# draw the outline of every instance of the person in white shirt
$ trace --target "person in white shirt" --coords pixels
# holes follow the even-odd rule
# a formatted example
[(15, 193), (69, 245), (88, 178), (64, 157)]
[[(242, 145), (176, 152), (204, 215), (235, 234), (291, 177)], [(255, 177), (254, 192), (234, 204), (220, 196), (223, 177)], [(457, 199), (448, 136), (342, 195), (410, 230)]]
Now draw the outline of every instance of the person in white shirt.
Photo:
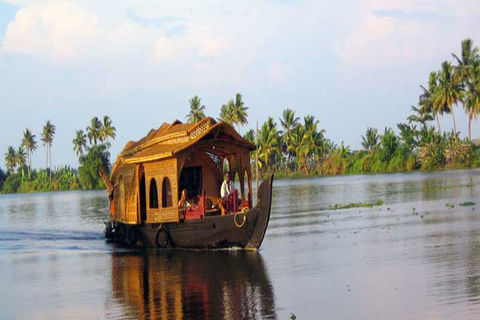
[(221, 189), (221, 197), (224, 198), (227, 196), (231, 194), (235, 191), (235, 187), (233, 181), (230, 180), (229, 172), (228, 171), (225, 175), (225, 179), (222, 184)]

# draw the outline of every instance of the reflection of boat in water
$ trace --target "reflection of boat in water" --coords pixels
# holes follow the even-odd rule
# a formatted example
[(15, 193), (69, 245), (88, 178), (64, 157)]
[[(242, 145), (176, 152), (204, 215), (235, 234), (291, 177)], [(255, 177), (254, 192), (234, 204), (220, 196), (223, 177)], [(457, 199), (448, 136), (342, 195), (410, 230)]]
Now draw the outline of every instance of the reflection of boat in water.
[(260, 254), (256, 252), (230, 251), (197, 252), (189, 251), (145, 251), (143, 252), (125, 253), (113, 255), (112, 286), (113, 300), (107, 303), (109, 314), (115, 314), (115, 318), (144, 319), (168, 319), (172, 318), (201, 319), (253, 319), (276, 318), (273, 288), (269, 280), (267, 272)]
[[(213, 118), (206, 118), (197, 123), (184, 124), (177, 120), (171, 124), (164, 124), (157, 130), (151, 130), (147, 136), (136, 142), (129, 142), (120, 154), (113, 167), (110, 178), (103, 172), (101, 173), (109, 192), (111, 212), (111, 221), (107, 224), (106, 235), (107, 239), (124, 241), (133, 245), (141, 242), (145, 246), (188, 248), (214, 248), (237, 247), (248, 249), (258, 249), (262, 243), (270, 217), (273, 176), (261, 184), (258, 190), (258, 203), (253, 207), (252, 194), (252, 176), (249, 153), (257, 147), (241, 137), (231, 125), (222, 122), (218, 123)], [(228, 197), (221, 197), (220, 193), (225, 167), (233, 179), (240, 183), (240, 193), (236, 190)], [(178, 203), (183, 193), (195, 202), (187, 208)]]

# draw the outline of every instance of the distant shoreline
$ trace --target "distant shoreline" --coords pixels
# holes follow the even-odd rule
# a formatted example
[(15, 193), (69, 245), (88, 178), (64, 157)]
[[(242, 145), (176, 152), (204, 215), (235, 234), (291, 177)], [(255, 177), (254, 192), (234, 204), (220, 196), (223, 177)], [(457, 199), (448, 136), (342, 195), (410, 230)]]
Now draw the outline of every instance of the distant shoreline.
[[(395, 172), (382, 172), (374, 173), (370, 172), (364, 173), (350, 173), (331, 175), (309, 175), (296, 173), (296, 174), (285, 175), (280, 173), (274, 173), (273, 172), (275, 180), (287, 180), (306, 179), (321, 178), (338, 177), (355, 176), (364, 175), (368, 176), (377, 175), (405, 174), (422, 173), (433, 173), (453, 171), (461, 171), (459, 170), (470, 171), (479, 170), (480, 168), (476, 167), (455, 167), (451, 168), (442, 168), (426, 170), (399, 171)], [(42, 193), (57, 192), (80, 191), (105, 191), (105, 188), (86, 189), (76, 188), (78, 189), (60, 190), (41, 190), (18, 192), (3, 192), (3, 189), (0, 193), (0, 196), (4, 195), (15, 194), (31, 194)], [(270, 173), (258, 177), (260, 181), (267, 179), (268, 175), (273, 173)], [(252, 174), (252, 184), (255, 185), (255, 181), (256, 179), (255, 174)]]

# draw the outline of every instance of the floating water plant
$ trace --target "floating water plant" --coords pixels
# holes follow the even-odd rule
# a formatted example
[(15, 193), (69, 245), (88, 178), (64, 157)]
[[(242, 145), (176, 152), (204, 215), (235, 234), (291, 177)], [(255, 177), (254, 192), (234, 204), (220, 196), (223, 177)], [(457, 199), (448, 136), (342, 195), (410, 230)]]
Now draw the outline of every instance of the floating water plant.
[(475, 205), (475, 202), (469, 201), (461, 203), (458, 205), (463, 206), (471, 206)]
[(370, 202), (360, 202), (356, 203), (340, 204), (336, 204), (330, 207), (335, 210), (340, 209), (357, 208), (362, 207), (371, 208), (374, 206), (379, 206), (383, 205), (383, 201), (381, 200), (377, 200), (377, 201), (372, 203)]
[(450, 203), (447, 203), (445, 206), (449, 208), (454, 208), (454, 205)]

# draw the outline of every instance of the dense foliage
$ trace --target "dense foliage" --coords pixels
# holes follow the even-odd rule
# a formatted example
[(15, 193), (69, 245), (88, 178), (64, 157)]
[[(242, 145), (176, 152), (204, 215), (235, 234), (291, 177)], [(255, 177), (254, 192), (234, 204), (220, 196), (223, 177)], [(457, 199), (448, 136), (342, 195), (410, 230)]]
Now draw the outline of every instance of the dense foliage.
[[(99, 167), (103, 166), (106, 172), (110, 172), (110, 154), (108, 150), (110, 146), (109, 139), (115, 139), (115, 130), (109, 117), (105, 116), (101, 122), (96, 116), (91, 120), (91, 125), (86, 130), (86, 135), (83, 130), (78, 130), (73, 141), (73, 149), (79, 157), (80, 166), (78, 171), (67, 166), (61, 166), (51, 170), (51, 148), (56, 130), (54, 125), (49, 121), (45, 124), (41, 137), (47, 153), (46, 169), (40, 169), (36, 170), (31, 168), (31, 155), (37, 148), (36, 136), (28, 128), (24, 131), (24, 135), (19, 149), (9, 146), (5, 155), (6, 166), (9, 172), (5, 174), (0, 168), (0, 192), (5, 193), (28, 192), (61, 191), (81, 189), (100, 189), (105, 187), (99, 173)], [(87, 134), (89, 142), (87, 144)]]
[(109, 172), (109, 161), (110, 155), (107, 147), (103, 144), (95, 145), (87, 149), (87, 153), (81, 155), (79, 159), (80, 166), (78, 172), (79, 170), (79, 175), (80, 183), (83, 189), (99, 189), (106, 188), (100, 176), (99, 171), (99, 167), (102, 166), (105, 168), (107, 173)]
[[(471, 139), (471, 121), (477, 119), (480, 109), (480, 60), (478, 47), (474, 47), (472, 40), (463, 40), (460, 57), (454, 54), (455, 63), (444, 61), (438, 72), (431, 72), (427, 86), (421, 86), (422, 92), (419, 98), (418, 105), (411, 108), (413, 112), (407, 119), (406, 123), (397, 124), (398, 134), (391, 128), (385, 128), (381, 134), (378, 129), (369, 127), (362, 139), (363, 150), (353, 151), (342, 143), (337, 145), (325, 137), (325, 131), (318, 129), (320, 123), (311, 116), (305, 116), (302, 122), (290, 108), (283, 111), (279, 126), (270, 116), (258, 132), (258, 141), (253, 130), (246, 133), (243, 138), (258, 143), (259, 166), (262, 174), (274, 172), (281, 176), (327, 175), (362, 173), (404, 172), (416, 169), (428, 170), (446, 168), (467, 168), (480, 166), (480, 153), (479, 142)], [(468, 116), (468, 138), (461, 139), (456, 129), (455, 108), (461, 105)], [(439, 117), (447, 114), (452, 116), (453, 132), (441, 132)], [(432, 124), (436, 120), (437, 131)]]
[[(439, 70), (430, 72), (427, 85), (421, 86), (421, 92), (417, 105), (411, 107), (412, 114), (407, 117), (406, 122), (397, 124), (397, 128), (367, 128), (365, 134), (361, 137), (363, 150), (352, 150), (342, 142), (338, 145), (326, 137), (326, 131), (320, 128), (320, 122), (312, 115), (297, 117), (294, 110), (285, 108), (278, 122), (271, 116), (261, 125), (257, 133), (251, 129), (244, 134), (244, 138), (258, 145), (258, 149), (251, 156), (254, 165), (258, 155), (258, 165), (262, 175), (274, 172), (279, 176), (335, 175), (340, 174), (403, 172), (417, 169), (426, 170), (449, 168), (480, 167), (480, 143), (471, 139), (471, 122), (477, 119), (480, 111), (480, 63), (479, 50), (469, 38), (462, 42), (460, 55), (453, 54), (454, 62), (444, 61)], [(46, 169), (31, 170), (31, 155), (37, 148), (36, 136), (27, 128), (24, 132), (22, 142), (18, 148), (9, 146), (5, 155), (6, 172), (0, 169), (0, 191), (5, 193), (18, 192), (105, 188), (98, 171), (101, 165), (108, 174), (110, 170), (109, 138), (114, 139), (116, 130), (109, 117), (101, 119), (94, 117), (86, 130), (77, 130), (73, 142), (73, 149), (79, 157), (80, 166), (78, 171), (68, 167), (51, 169), (51, 150), (56, 129), (51, 122), (47, 121), (41, 134), (41, 140), (47, 151)], [(240, 128), (248, 123), (248, 111), (240, 93), (222, 106), (218, 119)], [(205, 107), (197, 95), (189, 100), (190, 110), (186, 117), (188, 122), (196, 122), (205, 117)], [(456, 129), (455, 114), (461, 106), (468, 117), (468, 136), (462, 139)], [(449, 132), (442, 131), (439, 118), (444, 115), (451, 115), (453, 131)]]
[(23, 169), (19, 169), (16, 173), (7, 175), (2, 187), (2, 193), (31, 192), (58, 191), (75, 190), (79, 188), (79, 183), (76, 170), (66, 166), (56, 168), (53, 172), (48, 169), (31, 170), (29, 177), (25, 166)]

